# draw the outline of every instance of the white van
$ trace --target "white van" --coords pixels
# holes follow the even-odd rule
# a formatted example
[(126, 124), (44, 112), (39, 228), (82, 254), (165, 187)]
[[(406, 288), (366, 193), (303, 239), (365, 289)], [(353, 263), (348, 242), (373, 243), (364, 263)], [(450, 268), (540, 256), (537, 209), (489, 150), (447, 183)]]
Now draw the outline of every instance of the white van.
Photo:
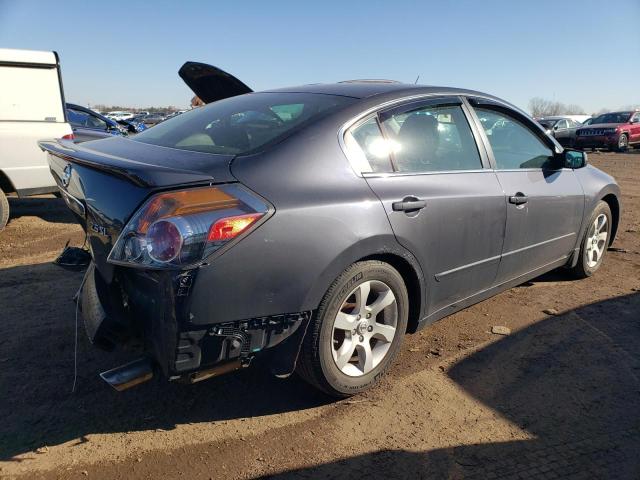
[(67, 121), (63, 89), (58, 56), (55, 52), (6, 49), (0, 49), (0, 231), (5, 227), (9, 214), (9, 207), (6, 194), (16, 194), (20, 197), (57, 191), (56, 185), (50, 172), (45, 153), (41, 151), (37, 144), (37, 140), (59, 138), (73, 138), (72, 130)]

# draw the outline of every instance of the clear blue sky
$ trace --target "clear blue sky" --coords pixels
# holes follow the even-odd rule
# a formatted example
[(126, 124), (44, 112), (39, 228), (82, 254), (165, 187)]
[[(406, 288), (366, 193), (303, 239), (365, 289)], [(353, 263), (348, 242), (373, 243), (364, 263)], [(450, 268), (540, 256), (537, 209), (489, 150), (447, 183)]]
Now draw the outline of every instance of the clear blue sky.
[(492, 93), (525, 108), (534, 95), (583, 106), (588, 112), (640, 103), (640, 0), (595, 1), (591, 0), (479, 1), (345, 1), (151, 1), (137, 0), (61, 1), (0, 0), (0, 47), (51, 50), (60, 53), (67, 101), (83, 104), (106, 103), (132, 106), (171, 105), (186, 106), (192, 94), (176, 74), (185, 60), (208, 62), (229, 71), (256, 90), (283, 86), (358, 78), (388, 78), (411, 82), (420, 74), (420, 83), (464, 87)]

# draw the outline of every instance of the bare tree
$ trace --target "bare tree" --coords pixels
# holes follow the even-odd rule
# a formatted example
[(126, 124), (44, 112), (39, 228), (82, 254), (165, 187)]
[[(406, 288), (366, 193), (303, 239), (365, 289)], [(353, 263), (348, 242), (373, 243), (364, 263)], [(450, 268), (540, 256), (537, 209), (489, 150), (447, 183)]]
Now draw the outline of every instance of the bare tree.
[(539, 97), (534, 97), (529, 102), (529, 111), (533, 117), (553, 116), (558, 115), (584, 114), (584, 108), (574, 104), (566, 105), (560, 102), (553, 101)]

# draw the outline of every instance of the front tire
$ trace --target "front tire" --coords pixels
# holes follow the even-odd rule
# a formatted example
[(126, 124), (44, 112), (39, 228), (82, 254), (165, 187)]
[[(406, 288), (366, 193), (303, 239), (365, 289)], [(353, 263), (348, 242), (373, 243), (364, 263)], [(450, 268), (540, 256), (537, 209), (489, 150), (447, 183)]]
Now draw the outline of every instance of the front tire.
[(585, 278), (591, 276), (599, 269), (610, 242), (612, 219), (611, 211), (609, 206), (605, 201), (600, 201), (597, 205), (592, 214), (582, 240), (577, 264), (572, 269), (572, 273), (578, 278)]
[(627, 151), (629, 145), (628, 144), (628, 138), (627, 134), (621, 134), (619, 138), (618, 143), (616, 149), (617, 152), (623, 152)]
[(2, 231), (6, 225), (8, 221), (9, 217), (9, 204), (6, 196), (0, 188), (0, 231)]
[(401, 275), (387, 263), (373, 260), (355, 263), (345, 270), (334, 282), (325, 295), (311, 323), (303, 344), (297, 372), (305, 380), (333, 397), (347, 397), (368, 390), (380, 379), (392, 363), (399, 350), (407, 326), (409, 301), (406, 287)]

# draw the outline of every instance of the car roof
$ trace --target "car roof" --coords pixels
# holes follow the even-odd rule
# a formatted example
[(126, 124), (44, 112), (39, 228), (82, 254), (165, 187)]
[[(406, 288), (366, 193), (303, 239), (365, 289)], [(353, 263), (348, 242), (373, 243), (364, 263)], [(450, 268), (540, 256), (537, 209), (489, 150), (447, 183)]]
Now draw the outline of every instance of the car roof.
[(408, 94), (415, 92), (416, 94), (441, 93), (460, 95), (479, 95), (493, 97), (482, 93), (458, 88), (420, 85), (403, 83), (389, 80), (352, 80), (335, 83), (321, 84), (313, 84), (267, 90), (262, 92), (297, 93), (310, 93), (336, 95), (345, 96), (362, 99), (377, 95), (389, 93)]

